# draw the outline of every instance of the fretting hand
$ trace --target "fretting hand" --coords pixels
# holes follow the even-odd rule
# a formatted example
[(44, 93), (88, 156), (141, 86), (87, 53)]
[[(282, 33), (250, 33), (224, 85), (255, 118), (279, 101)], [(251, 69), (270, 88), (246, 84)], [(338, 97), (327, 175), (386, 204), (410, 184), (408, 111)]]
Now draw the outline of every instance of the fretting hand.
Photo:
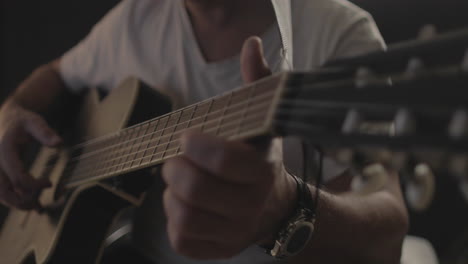
[[(246, 143), (240, 142), (229, 142), (222, 139), (196, 133), (188, 133), (182, 136), (181, 144), (184, 154), (167, 162), (163, 168), (163, 177), (168, 186), (164, 193), (164, 206), (168, 221), (168, 234), (172, 246), (179, 254), (196, 259), (220, 259), (232, 257), (253, 244), (267, 240), (276, 232), (281, 224), (293, 211), (296, 197), (296, 184), (293, 178), (284, 171), (282, 164), (275, 164), (266, 160), (264, 152)], [(270, 71), (263, 56), (262, 45), (259, 38), (254, 37), (247, 40), (242, 50), (241, 65), (242, 75), (245, 82), (249, 83), (269, 75)]]

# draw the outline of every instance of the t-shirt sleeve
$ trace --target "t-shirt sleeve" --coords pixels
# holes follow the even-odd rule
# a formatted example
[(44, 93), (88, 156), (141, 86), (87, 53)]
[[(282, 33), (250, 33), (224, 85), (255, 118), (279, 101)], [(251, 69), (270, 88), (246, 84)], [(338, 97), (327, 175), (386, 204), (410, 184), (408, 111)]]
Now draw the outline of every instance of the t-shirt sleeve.
[(115, 7), (100, 21), (95, 25), (88, 36), (78, 44), (62, 56), (60, 64), (60, 73), (66, 85), (74, 92), (79, 92), (88, 87), (105, 87), (111, 85), (113, 73), (111, 65), (113, 65), (119, 48), (119, 41), (125, 28), (126, 23), (125, 21), (128, 17), (128, 10), (130, 1), (123, 0)]
[(342, 32), (331, 55), (330, 60), (339, 59), (360, 55), (362, 54), (386, 49), (385, 43), (372, 17), (369, 14), (365, 13), (360, 18), (349, 24)]

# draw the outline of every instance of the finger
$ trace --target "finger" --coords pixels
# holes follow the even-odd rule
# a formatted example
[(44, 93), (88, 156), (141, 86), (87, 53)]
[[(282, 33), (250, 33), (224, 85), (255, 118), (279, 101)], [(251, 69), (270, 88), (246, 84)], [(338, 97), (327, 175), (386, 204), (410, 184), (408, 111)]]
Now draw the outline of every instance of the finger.
[(222, 178), (227, 181), (235, 183), (246, 184), (254, 183), (265, 180), (265, 177), (271, 176), (273, 172), (271, 164), (266, 161), (263, 154), (247, 144), (239, 142), (229, 142), (203, 134), (190, 132), (183, 135), (181, 139), (181, 148), (184, 152), (184, 156), (196, 165), (214, 175)]
[(37, 140), (44, 145), (52, 147), (56, 146), (62, 142), (61, 138), (57, 135), (55, 131), (49, 127), (47, 123), (43, 118), (38, 115), (34, 113), (30, 113), (27, 118), (24, 119), (23, 123), (26, 130), (28, 132)]
[(4, 174), (0, 172), (0, 202), (9, 207), (12, 207), (23, 210), (33, 210), (31, 209), (41, 210), (41, 207), (38, 201), (37, 196), (33, 196), (24, 198), (15, 191), (10, 181)]
[(17, 194), (15, 192), (10, 182), (6, 176), (1, 171), (0, 173), (0, 201), (7, 206), (10, 206), (17, 207), (21, 204), (21, 200)]
[(268, 64), (264, 57), (262, 41), (259, 37), (251, 37), (244, 42), (241, 54), (241, 71), (244, 83), (250, 83), (256, 81), (269, 75), (271, 75), (271, 71), (268, 66)]
[[(246, 232), (237, 231), (231, 226), (238, 227), (240, 223), (232, 223), (227, 219), (205, 211), (193, 208), (176, 198), (170, 190), (166, 189), (163, 196), (164, 205), (168, 219), (167, 228), (170, 242), (174, 250), (180, 254), (191, 257), (210, 259), (223, 257), (240, 252), (239, 247), (235, 245), (240, 239), (237, 237)], [(213, 252), (213, 247), (222, 251)]]
[(50, 180), (44, 179), (36, 180), (24, 169), (24, 165), (20, 158), (17, 147), (10, 140), (9, 143), (4, 143), (2, 153), (9, 153), (6, 155), (4, 154), (1, 160), (1, 164), (3, 169), (5, 173), (9, 179), (14, 189), (19, 191), (27, 195), (37, 191), (41, 189), (46, 188), (51, 186)]
[(250, 185), (231, 183), (214, 176), (196, 167), (193, 163), (186, 159), (182, 158), (175, 158), (166, 162), (163, 168), (163, 178), (173, 194), (179, 199), (192, 206), (216, 213), (220, 215), (241, 220), (247, 218), (255, 216), (259, 211), (254, 208), (262, 208), (264, 201), (256, 199), (260, 194), (269, 191), (262, 185), (260, 189), (255, 185)]

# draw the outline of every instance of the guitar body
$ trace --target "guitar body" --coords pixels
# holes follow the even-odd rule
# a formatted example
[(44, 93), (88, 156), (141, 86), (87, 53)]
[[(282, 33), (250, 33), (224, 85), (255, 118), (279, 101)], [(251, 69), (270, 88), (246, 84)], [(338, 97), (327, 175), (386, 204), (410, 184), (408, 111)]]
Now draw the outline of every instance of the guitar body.
[[(139, 204), (148, 182), (135, 180), (129, 193), (104, 182), (97, 182), (83, 185), (60, 196), (56, 187), (45, 190), (40, 196), (41, 204), (46, 207), (45, 212), (11, 210), (2, 228), (0, 235), (0, 264), (41, 263), (98, 263), (101, 256), (105, 239), (111, 225), (122, 209)], [(96, 91), (89, 92), (85, 99), (77, 121), (76, 129), (72, 138), (76, 142), (80, 142), (118, 131), (130, 125), (138, 123), (171, 110), (169, 100), (151, 89), (145, 86), (135, 79), (129, 78), (101, 102)], [(39, 153), (32, 166), (31, 173), (35, 177), (48, 177), (55, 186), (59, 186), (68, 157), (67, 152), (44, 148)], [(55, 162), (52, 169), (46, 169), (52, 158)], [(123, 175), (119, 177), (125, 178), (131, 175)]]

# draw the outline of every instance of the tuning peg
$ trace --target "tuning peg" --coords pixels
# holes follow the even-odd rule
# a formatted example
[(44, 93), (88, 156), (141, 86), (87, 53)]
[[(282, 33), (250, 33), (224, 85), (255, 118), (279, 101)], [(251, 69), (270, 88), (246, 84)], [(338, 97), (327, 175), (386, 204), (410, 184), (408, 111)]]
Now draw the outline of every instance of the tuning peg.
[(449, 168), (450, 172), (454, 175), (459, 182), (459, 187), (462, 194), (466, 201), (468, 202), (468, 156), (464, 155), (459, 155), (451, 158), (449, 164)]
[(355, 192), (360, 193), (358, 194), (364, 195), (372, 193), (382, 189), (386, 185), (389, 178), (388, 172), (383, 165), (377, 163), (368, 166), (363, 169), (362, 173), (358, 176), (353, 178), (351, 185), (351, 189)]
[(437, 28), (432, 24), (427, 24), (422, 27), (419, 32), (418, 37), (419, 40), (429, 40), (435, 38), (437, 35)]
[(452, 156), (449, 162), (449, 168), (450, 172), (456, 176), (458, 178), (462, 178), (468, 175), (468, 156), (464, 155), (462, 155)]
[(416, 76), (421, 74), (424, 70), (425, 66), (423, 61), (422, 60), (422, 59), (414, 57), (414, 58), (409, 59), (405, 73), (406, 77), (410, 78), (414, 78)]
[(349, 110), (344, 121), (342, 128), (342, 132), (345, 134), (350, 134), (358, 132), (361, 125), (364, 119), (362, 115), (359, 111), (355, 109), (350, 109), (352, 110)]
[(468, 113), (465, 109), (461, 109), (457, 111), (456, 111), (449, 125), (449, 134), (452, 138), (457, 139), (468, 136)]
[(466, 72), (468, 72), (468, 48), (465, 52), (465, 54), (462, 62), (461, 69)]
[(377, 78), (374, 72), (370, 69), (366, 67), (361, 67), (357, 69), (355, 77), (355, 86), (359, 89), (365, 88), (366, 87), (373, 83)]
[(464, 178), (466, 179), (462, 180), (461, 184), (459, 186), (461, 192), (466, 202), (468, 202), (468, 179)]
[(413, 175), (408, 180), (406, 184), (405, 192), (405, 196), (409, 206), (414, 210), (420, 212), (426, 210), (430, 205), (434, 197), (435, 191), (435, 178), (433, 173), (430, 167), (426, 164), (420, 164), (415, 167)]
[(409, 110), (405, 109), (400, 109), (396, 114), (394, 121), (394, 131), (396, 136), (403, 136), (407, 135), (412, 134), (415, 132), (416, 128), (416, 120), (413, 115)]

